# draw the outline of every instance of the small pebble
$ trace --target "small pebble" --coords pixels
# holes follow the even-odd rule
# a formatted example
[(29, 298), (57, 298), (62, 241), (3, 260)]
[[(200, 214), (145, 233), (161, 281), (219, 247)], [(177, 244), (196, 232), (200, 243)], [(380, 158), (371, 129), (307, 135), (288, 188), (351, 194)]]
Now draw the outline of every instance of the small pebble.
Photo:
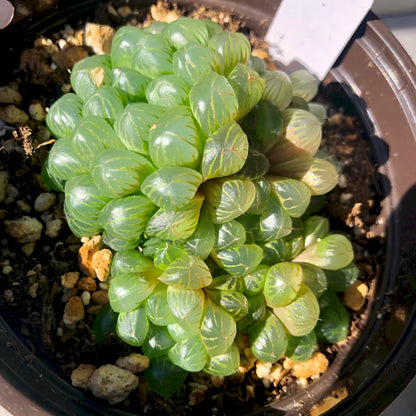
[(41, 121), (45, 120), (46, 116), (46, 112), (40, 103), (34, 103), (29, 106), (29, 114), (31, 117), (33, 119), (37, 121)]
[(66, 47), (66, 43), (60, 51), (56, 52), (52, 57), (53, 62), (62, 69), (70, 69), (79, 61), (87, 57), (89, 52), (82, 46), (72, 46)]
[(74, 288), (77, 283), (78, 283), (79, 277), (79, 272), (68, 272), (61, 276), (61, 284), (66, 288), (70, 289)]
[(5, 265), (2, 269), (2, 273), (6, 275), (10, 274), (13, 270), (12, 266), (9, 265)]
[(17, 197), (19, 194), (19, 190), (13, 185), (9, 183), (7, 186), (7, 190), (6, 192), (8, 197), (12, 199), (14, 201)]
[(22, 110), (11, 104), (4, 107), (0, 107), (0, 118), (4, 121), (9, 124), (24, 124), (28, 122), (29, 120), (29, 116)]
[(7, 192), (8, 184), (8, 180), (9, 176), (7, 171), (0, 171), (0, 202), (2, 202), (5, 198)]
[(56, 195), (48, 192), (43, 193), (39, 194), (34, 203), (34, 207), (37, 212), (43, 212), (49, 210), (54, 204), (56, 200)]
[(22, 200), (18, 200), (16, 203), (17, 207), (22, 211), (26, 213), (29, 213), (31, 210), (31, 206), (29, 204)]
[(22, 247), (22, 252), (28, 257), (32, 255), (34, 251), (36, 242), (27, 242), (29, 243), (25, 243)]
[(5, 301), (9, 303), (15, 302), (14, 301), (14, 295), (12, 290), (8, 289), (6, 289), (3, 294), (4, 298)]
[(39, 283), (37, 282), (36, 282), (32, 284), (29, 289), (29, 294), (33, 299), (37, 298), (37, 291), (39, 287)]
[(20, 93), (14, 89), (8, 86), (1, 86), (0, 89), (0, 103), (3, 104), (9, 104), (20, 105), (22, 102), (22, 97)]
[(362, 282), (358, 280), (346, 289), (343, 295), (343, 302), (346, 306), (355, 311), (358, 311), (364, 306), (369, 289), (368, 289), (367, 285)]
[(59, 337), (61, 337), (63, 334), (63, 329), (60, 327), (58, 327), (56, 331), (56, 335)]
[(62, 227), (62, 220), (58, 219), (54, 219), (46, 222), (46, 229), (45, 233), (48, 237), (53, 238), (57, 238)]
[(97, 289), (97, 285), (96, 282), (93, 278), (87, 277), (82, 277), (78, 282), (77, 287), (79, 290), (88, 291), (94, 291)]
[(95, 54), (109, 54), (111, 51), (111, 47), (112, 41), (115, 31), (111, 26), (92, 23), (86, 23), (84, 31), (84, 41), (85, 45), (91, 47)]
[(43, 125), (39, 125), (35, 135), (36, 139), (41, 143), (45, 142), (49, 140), (50, 140), (51, 135), (49, 130), (44, 126)]
[(11, 237), (15, 239), (20, 243), (24, 243), (38, 241), (41, 237), (41, 232), (43, 228), (42, 224), (35, 218), (24, 216), (22, 218), (15, 220), (8, 220), (4, 222), (6, 227), (6, 231)]
[(68, 301), (65, 307), (63, 321), (67, 325), (71, 325), (75, 324), (83, 319), (85, 315), (84, 308), (81, 298), (78, 296), (72, 296)]
[(93, 302), (94, 302), (100, 305), (105, 305), (109, 303), (109, 299), (108, 292), (107, 290), (99, 290), (93, 292), (91, 297), (92, 297)]
[(94, 270), (97, 277), (100, 281), (105, 281), (109, 275), (111, 266), (112, 258), (112, 254), (111, 250), (107, 249), (102, 249), (93, 254), (91, 262), (91, 266)]
[(93, 395), (106, 400), (111, 404), (116, 404), (125, 400), (138, 386), (138, 377), (129, 371), (110, 364), (107, 364), (96, 369), (89, 380), (88, 385)]
[(96, 369), (96, 367), (90, 364), (80, 364), (71, 374), (71, 382), (74, 387), (80, 388), (85, 390), (89, 390), (88, 383), (92, 375)]
[(121, 368), (125, 369), (133, 373), (137, 373), (142, 372), (148, 368), (150, 361), (148, 357), (137, 353), (133, 353), (125, 357), (121, 357), (116, 361), (116, 365)]
[(98, 313), (102, 307), (102, 305), (96, 305), (92, 306), (87, 309), (87, 313), (93, 315)]
[(80, 296), (82, 301), (84, 305), (85, 306), (89, 305), (91, 298), (91, 293), (87, 291), (84, 291)]

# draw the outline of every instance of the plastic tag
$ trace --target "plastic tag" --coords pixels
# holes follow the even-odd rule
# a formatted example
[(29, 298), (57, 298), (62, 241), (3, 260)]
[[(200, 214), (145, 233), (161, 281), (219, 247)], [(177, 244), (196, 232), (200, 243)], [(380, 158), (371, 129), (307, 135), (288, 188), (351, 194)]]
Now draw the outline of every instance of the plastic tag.
[(273, 59), (279, 62), (289, 71), (301, 68), (305, 68), (322, 80), (328, 72), (372, 6), (374, 0), (283, 0), (268, 30), (265, 39), (270, 45), (269, 51)]
[(0, 0), (0, 29), (2, 29), (8, 25), (11, 21), (14, 15), (14, 8), (10, 2), (6, 0)]

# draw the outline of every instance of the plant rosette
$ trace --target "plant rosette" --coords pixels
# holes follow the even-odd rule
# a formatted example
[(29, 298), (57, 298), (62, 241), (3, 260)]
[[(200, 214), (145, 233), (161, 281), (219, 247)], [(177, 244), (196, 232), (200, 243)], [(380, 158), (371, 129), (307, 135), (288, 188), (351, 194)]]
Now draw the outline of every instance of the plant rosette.
[[(248, 337), (252, 354), (258, 360), (273, 363), (286, 357), (296, 362), (307, 361), (318, 349), (318, 343), (334, 344), (345, 339), (349, 328), (349, 315), (336, 294), (352, 284), (358, 275), (351, 243), (346, 236), (330, 230), (328, 219), (316, 214), (314, 201), (333, 189), (338, 182), (337, 171), (327, 155), (319, 151), (326, 108), (311, 101), (318, 91), (318, 82), (303, 69), (288, 75), (280, 71), (269, 71), (262, 59), (252, 55), (249, 40), (241, 33), (224, 32), (215, 22), (181, 18), (171, 23), (154, 23), (143, 30), (136, 27), (122, 27), (115, 34), (110, 55), (90, 56), (75, 64), (71, 74), (72, 93), (65, 94), (52, 105), (47, 116), (47, 125), (56, 140), (43, 167), (43, 180), (51, 188), (65, 193), (65, 213), (70, 228), (77, 237), (92, 237), (99, 234), (114, 254), (110, 276), (109, 299), (118, 337), (148, 357), (151, 361), (146, 373), (150, 388), (166, 397), (173, 395), (182, 384), (188, 372), (204, 371), (214, 376), (230, 376), (240, 368), (240, 353), (237, 341), (241, 335)], [(100, 320), (106, 315), (100, 314), (94, 325), (98, 338), (102, 338)]]

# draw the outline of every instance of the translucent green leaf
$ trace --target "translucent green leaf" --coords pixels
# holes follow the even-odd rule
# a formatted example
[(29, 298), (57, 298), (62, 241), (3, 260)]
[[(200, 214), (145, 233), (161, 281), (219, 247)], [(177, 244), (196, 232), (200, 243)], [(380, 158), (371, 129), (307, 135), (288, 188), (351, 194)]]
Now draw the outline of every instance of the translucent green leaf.
[(333, 344), (340, 342), (347, 338), (350, 325), (350, 318), (348, 312), (337, 296), (332, 290), (329, 290), (323, 294), (319, 300), (321, 310), (318, 322), (315, 329), (318, 341)]
[(290, 108), (295, 109), (295, 108), (304, 110), (309, 111), (309, 108), (307, 102), (301, 97), (297, 96), (293, 96), (291, 103), (289, 107)]
[(336, 270), (345, 267), (352, 262), (354, 255), (352, 246), (349, 240), (344, 236), (340, 234), (327, 235), (327, 236), (313, 244), (309, 246), (296, 257), (294, 261), (299, 262), (304, 262), (309, 263), (327, 270)]
[(304, 230), (305, 248), (313, 244), (327, 235), (329, 231), (329, 220), (319, 215), (315, 215), (308, 218), (304, 221)]
[(212, 219), (215, 224), (222, 224), (240, 216), (250, 207), (254, 199), (255, 193), (255, 187), (252, 181), (245, 179), (226, 179), (220, 178), (218, 179), (210, 180), (203, 185), (203, 191), (206, 196), (206, 203)]
[(167, 108), (173, 108), (188, 103), (188, 97), (189, 87), (185, 80), (180, 77), (173, 74), (167, 74), (165, 75), (161, 75), (151, 81), (147, 87), (145, 93), (147, 100), (149, 104), (161, 106)]
[(303, 271), (303, 283), (307, 285), (318, 299), (327, 289), (328, 285), (326, 275), (324, 271), (318, 267), (307, 263), (300, 263)]
[(168, 398), (174, 395), (184, 383), (188, 373), (187, 371), (173, 364), (168, 357), (164, 356), (157, 359), (151, 360), (150, 363), (149, 368), (145, 370), (145, 375), (150, 387), (152, 391), (166, 398)]
[(238, 330), (244, 333), (248, 333), (251, 332), (263, 322), (265, 321), (266, 317), (267, 307), (264, 296), (262, 292), (255, 295), (247, 295), (246, 297), (248, 301), (248, 312), (245, 317), (238, 321)]
[(139, 190), (142, 183), (146, 176), (154, 171), (153, 165), (145, 158), (137, 153), (122, 149), (107, 149), (97, 155), (93, 161), (91, 166), (93, 166), (91, 173), (95, 184), (102, 194), (113, 198), (117, 198), (129, 195)]
[(308, 102), (308, 109), (321, 123), (322, 124), (324, 123), (327, 117), (327, 111), (325, 106), (319, 103), (310, 102), (309, 104)]
[(159, 21), (155, 21), (144, 28), (143, 31), (147, 33), (156, 34), (161, 34), (163, 30), (167, 27), (168, 23)]
[(64, 181), (72, 178), (76, 176), (88, 173), (88, 168), (89, 164), (82, 162), (73, 149), (70, 139), (60, 139), (54, 143), (50, 151), (48, 159), (48, 170), (53, 177)]
[(157, 207), (145, 196), (132, 195), (127, 197), (112, 199), (102, 210), (99, 216), (98, 220), (101, 226), (105, 229), (110, 225), (113, 232), (121, 237), (128, 238), (136, 238), (145, 230), (147, 222), (157, 209)]
[(229, 348), (233, 342), (237, 331), (236, 327), (236, 323), (233, 317), (221, 307), (208, 300), (201, 326), (201, 339), (205, 347), (208, 354), (212, 357), (225, 353)]
[(155, 278), (155, 276), (135, 273), (125, 273), (127, 274), (120, 275), (112, 279), (110, 284), (109, 295), (110, 303), (113, 310), (117, 312), (128, 312), (133, 310), (140, 306), (140, 305), (152, 292), (158, 282)]
[(145, 306), (148, 318), (154, 325), (163, 326), (175, 323), (176, 319), (172, 314), (169, 307), (167, 300), (167, 284), (159, 283), (154, 289), (151, 295), (146, 299)]
[(43, 185), (49, 190), (57, 191), (60, 192), (64, 192), (65, 182), (65, 180), (59, 178), (53, 175), (50, 170), (49, 161), (49, 155), (48, 155), (41, 169), (41, 176), (40, 178)]
[(123, 274), (130, 273), (136, 273), (147, 272), (154, 269), (152, 260), (144, 256), (140, 251), (136, 250), (123, 250), (115, 253), (111, 264), (111, 273), (112, 277), (116, 277)]
[(94, 334), (95, 342), (100, 343), (105, 339), (116, 334), (116, 329), (118, 314), (112, 310), (110, 305), (108, 304), (102, 307), (95, 316), (93, 321), (92, 328)]
[(148, 77), (152, 79), (160, 75), (172, 73), (173, 72), (172, 61), (173, 50), (171, 48), (166, 38), (158, 34), (147, 34), (141, 38), (137, 44), (135, 51), (132, 57), (132, 68)]
[(222, 29), (220, 25), (212, 20), (203, 20), (207, 28), (209, 35), (209, 37), (211, 37), (220, 32), (222, 32)]
[(179, 323), (175, 322), (175, 323), (167, 325), (167, 328), (170, 335), (176, 342), (179, 342), (185, 340), (189, 338), (189, 331), (188, 331), (182, 326)]
[(278, 141), (276, 145), (267, 154), (272, 165), (303, 156), (313, 156), (317, 151), (320, 145), (322, 136), (322, 129), (319, 120), (312, 114), (306, 110), (298, 109), (287, 109), (282, 112), (283, 118), (284, 138)]
[(247, 38), (242, 33), (228, 32), (219, 32), (211, 37), (211, 38), (208, 42), (208, 47), (218, 52), (224, 59), (224, 65), (225, 63), (224, 72), (227, 76), (233, 68), (239, 63), (247, 64), (251, 53), (251, 47)]
[(301, 182), (295, 179), (275, 177), (269, 177), (269, 181), (273, 192), (279, 201), (284, 210), (292, 217), (299, 218), (306, 210), (309, 204), (311, 196), (311, 192), (308, 186), (305, 185)]
[(210, 37), (206, 24), (202, 21), (186, 17), (182, 17), (170, 23), (165, 28), (162, 33), (168, 40), (171, 46), (176, 49), (180, 49), (194, 43), (199, 43), (205, 45)]
[(189, 335), (195, 334), (199, 332), (205, 304), (205, 296), (202, 289), (194, 290), (182, 289), (169, 285), (167, 292), (167, 300), (172, 313), (178, 320), (178, 322), (182, 327), (186, 329)]
[(108, 224), (102, 235), (104, 244), (111, 248), (112, 250), (117, 251), (121, 251), (125, 250), (136, 249), (139, 245), (142, 240), (142, 235), (140, 234), (136, 235), (132, 235), (128, 237), (122, 236), (116, 231), (115, 231), (113, 226), (110, 224)]
[(212, 256), (217, 263), (225, 270), (229, 273), (236, 276), (243, 276), (251, 272), (260, 264), (263, 254), (263, 250), (258, 245), (254, 244), (247, 245), (246, 244), (239, 247), (230, 248), (221, 250), (212, 254)]
[(288, 107), (292, 100), (293, 94), (292, 86), (289, 77), (284, 72), (280, 71), (266, 71), (261, 75), (265, 82), (265, 88), (263, 94), (263, 99), (269, 100), (275, 104), (281, 111), (285, 110)]
[(189, 94), (189, 100), (192, 112), (205, 134), (209, 135), (229, 121), (234, 119), (238, 110), (238, 101), (231, 85), (225, 77), (214, 72), (209, 72), (203, 74), (192, 87)]
[(118, 91), (114, 88), (110, 86), (104, 86), (99, 89), (92, 95), (88, 99), (85, 103), (83, 107), (83, 116), (98, 116), (103, 118), (107, 120), (112, 124), (113, 124), (117, 116), (123, 109), (124, 105), (121, 97)]
[(133, 103), (127, 105), (123, 111), (118, 115), (114, 124), (114, 128), (120, 139), (128, 150), (131, 150), (141, 154), (148, 155), (149, 153), (148, 136), (151, 128), (156, 122), (165, 110), (160, 107), (155, 106), (145, 103)]
[(207, 258), (210, 254), (214, 246), (216, 238), (215, 233), (214, 225), (212, 222), (208, 212), (203, 206), (200, 214), (199, 221), (197, 227), (192, 235), (184, 242), (183, 246), (186, 251), (193, 255), (199, 256), (203, 260)]
[(239, 351), (237, 346), (234, 342), (228, 350), (223, 354), (208, 358), (208, 363), (204, 370), (207, 373), (216, 376), (228, 376), (233, 374), (237, 372), (240, 364), (240, 356)]
[(112, 70), (111, 72), (112, 63), (109, 55), (93, 55), (81, 60), (81, 61), (76, 62), (71, 71), (71, 85), (78, 96), (85, 102), (100, 88), (104, 85), (111, 85), (112, 81)]
[(309, 71), (302, 69), (292, 72), (290, 75), (290, 80), (292, 84), (293, 90), (293, 95), (301, 97), (308, 102), (314, 98), (318, 91), (319, 82)]
[(239, 125), (234, 121), (230, 121), (210, 135), (205, 142), (205, 146), (203, 151), (201, 168), (204, 180), (231, 175), (237, 172), (242, 168), (246, 161), (249, 147), (247, 137)]
[(274, 240), (264, 243), (259, 242), (258, 244), (263, 248), (263, 254), (262, 263), (271, 266), (277, 263), (284, 261), (289, 260), (290, 257), (289, 248), (285, 239)]
[(356, 281), (360, 273), (358, 267), (353, 263), (351, 263), (346, 266), (337, 270), (325, 270), (325, 274), (328, 282), (328, 286), (332, 289), (337, 292), (343, 292)]
[(260, 217), (259, 224), (259, 230), (257, 236), (257, 241), (269, 241), (281, 238), (289, 235), (292, 231), (292, 221), (290, 216), (280, 203), (277, 198), (270, 198), (264, 209)]
[(236, 291), (243, 292), (244, 286), (244, 282), (241, 277), (234, 276), (228, 275), (222, 275), (214, 277), (209, 289), (213, 290), (226, 291)]
[(313, 330), (318, 320), (320, 308), (317, 300), (314, 294), (306, 285), (302, 284), (294, 300), (286, 306), (274, 308), (273, 309), (274, 314), (278, 317), (290, 334), (294, 336), (302, 336), (307, 334)]
[(287, 333), (288, 341), (288, 345), (285, 356), (293, 361), (298, 362), (303, 362), (309, 359), (318, 349), (317, 338), (315, 332), (311, 331), (310, 333), (301, 337), (295, 337)]
[(205, 367), (208, 357), (207, 353), (199, 335), (197, 335), (184, 340), (180, 341), (171, 348), (168, 352), (168, 356), (171, 361), (176, 365), (188, 371), (192, 372), (201, 371)]
[(198, 188), (202, 181), (202, 177), (197, 171), (185, 167), (173, 166), (167, 166), (159, 169), (148, 176), (143, 182), (140, 189), (146, 195), (158, 206), (167, 209), (180, 209), (190, 202), (195, 195)]
[(107, 148), (124, 148), (123, 144), (107, 121), (99, 117), (92, 116), (90, 117), (83, 117), (75, 129), (71, 142), (72, 142), (71, 146), (77, 156), (88, 166), (92, 158), (99, 153)]
[(259, 226), (260, 216), (256, 215), (250, 215), (244, 214), (237, 218), (236, 221), (238, 221), (245, 229), (246, 240), (245, 243), (248, 244), (252, 244), (256, 242), (259, 230)]
[(187, 256), (187, 252), (184, 248), (175, 245), (171, 242), (164, 241), (154, 252), (154, 263), (157, 268), (161, 270), (165, 270), (172, 262), (181, 257)]
[(265, 82), (255, 70), (244, 64), (238, 63), (232, 70), (227, 77), (236, 95), (238, 101), (239, 107), (236, 117), (237, 121), (245, 116), (257, 103), (262, 97), (265, 86)]
[(218, 251), (229, 248), (238, 247), (244, 244), (246, 239), (246, 233), (243, 225), (238, 222), (234, 220), (221, 224), (215, 225), (215, 238), (214, 249)]
[(190, 85), (193, 85), (203, 73), (212, 71), (222, 73), (223, 63), (223, 58), (215, 51), (205, 46), (198, 44), (190, 44), (190, 45), (174, 53), (173, 58), (173, 69), (174, 73)]
[(198, 192), (193, 199), (185, 206), (179, 210), (173, 210), (159, 209), (148, 222), (146, 232), (149, 236), (153, 236), (172, 241), (189, 238), (194, 232), (198, 224), (199, 216), (204, 196)]
[(212, 276), (206, 264), (198, 256), (184, 255), (173, 261), (165, 270), (159, 278), (163, 283), (176, 287), (186, 289), (199, 289), (208, 286), (212, 281)]
[(249, 136), (252, 139), (253, 145), (261, 151), (268, 152), (280, 140), (283, 129), (283, 117), (281, 112), (277, 106), (272, 102), (263, 98), (257, 104), (242, 121), (241, 124), (243, 129)]
[(82, 117), (82, 108), (83, 104), (81, 99), (73, 93), (67, 93), (53, 103), (48, 112), (46, 118), (46, 124), (49, 129), (56, 138), (70, 138), (78, 123)]
[(269, 181), (265, 178), (261, 178), (253, 180), (255, 187), (255, 196), (252, 204), (246, 212), (248, 214), (256, 215), (260, 215), (268, 206), (269, 199), (271, 194), (271, 187)]
[(166, 326), (157, 326), (150, 323), (148, 334), (142, 346), (143, 354), (151, 359), (151, 361), (156, 358), (162, 357), (162, 356), (167, 354), (168, 350), (175, 344), (175, 342), (170, 335), (168, 331)]
[(281, 262), (270, 267), (267, 273), (263, 291), (267, 305), (273, 308), (287, 305), (295, 299), (300, 289), (303, 278), (303, 274), (302, 267), (294, 263), (286, 262)]
[(246, 316), (248, 312), (248, 302), (246, 297), (242, 293), (238, 291), (228, 290), (207, 290), (207, 294), (210, 299), (216, 304), (224, 309), (233, 317), (236, 322)]
[(140, 101), (145, 99), (145, 90), (149, 83), (150, 83), (151, 79), (140, 73), (129, 68), (125, 67), (113, 67), (113, 81), (112, 86), (117, 89), (125, 104), (127, 104), (131, 102)]
[(152, 128), (149, 135), (149, 151), (152, 159), (156, 166), (160, 167), (167, 166), (181, 166), (193, 169), (199, 165), (200, 159), (199, 149), (201, 140), (200, 133), (187, 107), (177, 107), (166, 112), (155, 124)]
[(255, 268), (252, 272), (244, 276), (244, 286), (245, 284), (244, 293), (247, 295), (254, 295), (262, 292), (265, 283), (266, 275), (269, 269), (270, 268), (266, 265), (261, 264)]
[(288, 342), (286, 333), (282, 324), (279, 320), (273, 313), (269, 313), (264, 323), (257, 328), (250, 336), (251, 346), (251, 350), (256, 357), (263, 361), (270, 362), (275, 362), (283, 356), (286, 350)]
[(113, 38), (111, 50), (111, 62), (113, 67), (123, 67), (132, 68), (132, 57), (138, 47), (140, 41), (143, 37), (147, 35), (146, 32), (134, 26), (124, 26), (118, 29)]
[(248, 62), (248, 66), (249, 66), (259, 74), (261, 75), (267, 71), (267, 69), (265, 61), (257, 56), (251, 55)]
[(242, 168), (237, 172), (235, 176), (239, 178), (243, 178), (255, 180), (263, 177), (270, 169), (270, 163), (264, 153), (259, 151), (254, 148), (249, 148), (248, 154), (245, 162)]
[(147, 335), (149, 327), (149, 323), (147, 318), (146, 309), (142, 306), (135, 310), (128, 312), (121, 312), (118, 317), (117, 322), (117, 334), (122, 341), (130, 345), (137, 346), (141, 346), (143, 343)]

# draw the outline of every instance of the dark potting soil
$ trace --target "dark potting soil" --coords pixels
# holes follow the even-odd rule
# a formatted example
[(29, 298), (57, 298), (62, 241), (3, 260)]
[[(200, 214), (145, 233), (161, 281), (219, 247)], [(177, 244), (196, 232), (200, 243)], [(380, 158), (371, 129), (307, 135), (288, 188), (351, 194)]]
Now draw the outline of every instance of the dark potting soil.
[[(40, 169), (53, 140), (44, 127), (44, 122), (31, 115), (26, 121), (18, 123), (7, 122), (0, 125), (0, 171), (8, 172), (8, 184), (4, 200), (0, 204), (0, 312), (36, 356), (44, 360), (69, 382), (72, 370), (82, 362), (98, 366), (114, 362), (117, 357), (128, 354), (132, 348), (110, 336), (101, 343), (96, 343), (91, 327), (100, 305), (91, 303), (83, 320), (73, 329), (68, 329), (62, 322), (65, 303), (61, 300), (69, 295), (61, 285), (61, 276), (68, 271), (79, 271), (78, 252), (81, 242), (71, 234), (66, 224), (63, 209), (63, 195), (57, 194), (55, 202), (46, 211), (35, 211), (34, 204), (39, 194), (48, 192), (40, 181)], [(373, 225), (386, 220), (379, 217), (381, 197), (377, 189), (377, 171), (371, 160), (368, 134), (350, 102), (339, 86), (331, 85), (320, 89), (319, 100), (327, 106), (328, 118), (323, 127), (322, 149), (337, 159), (341, 170), (340, 183), (326, 198), (321, 212), (330, 218), (331, 228), (348, 233), (354, 246), (355, 264), (361, 269), (359, 278), (370, 289), (367, 302), (371, 301), (376, 278), (380, 277), (384, 262), (385, 236), (372, 233)], [(253, 47), (266, 56), (264, 46), (246, 26), (244, 21), (232, 15), (199, 7), (185, 11), (162, 2), (155, 9), (135, 9), (128, 5), (118, 6), (108, 3), (99, 6), (94, 12), (53, 33), (47, 33), (50, 43), (35, 36), (28, 40), (25, 51), (15, 49), (14, 54), (19, 61), (14, 62), (7, 78), (2, 78), (21, 93), (22, 101), (16, 102), (16, 107), (26, 111), (31, 104), (39, 104), (46, 109), (64, 91), (69, 91), (69, 71), (53, 57), (63, 47), (78, 47), (78, 52), (92, 53), (83, 43), (81, 31), (87, 21), (118, 27), (125, 24), (134, 24), (153, 19), (162, 20), (176, 14), (216, 20), (229, 30), (240, 29), (250, 37)], [(166, 400), (148, 391), (145, 379), (141, 376), (139, 393), (119, 408), (135, 409), (149, 415), (161, 415), (161, 408), (166, 415), (196, 414), (203, 415), (237, 415), (261, 407), (279, 397), (283, 397), (301, 388), (289, 372), (278, 385), (265, 388), (254, 368), (243, 375), (227, 377), (221, 386), (215, 387), (210, 378), (201, 373), (190, 375), (187, 383), (172, 399)], [(35, 242), (18, 242), (5, 232), (5, 222), (20, 219), (25, 216), (37, 219), (43, 226), (42, 237)], [(365, 324), (364, 307), (358, 311), (351, 311), (351, 337), (358, 335)], [(322, 346), (321, 350), (332, 363), (341, 345)], [(45, 231), (48, 223), (50, 228), (47, 236)]]

